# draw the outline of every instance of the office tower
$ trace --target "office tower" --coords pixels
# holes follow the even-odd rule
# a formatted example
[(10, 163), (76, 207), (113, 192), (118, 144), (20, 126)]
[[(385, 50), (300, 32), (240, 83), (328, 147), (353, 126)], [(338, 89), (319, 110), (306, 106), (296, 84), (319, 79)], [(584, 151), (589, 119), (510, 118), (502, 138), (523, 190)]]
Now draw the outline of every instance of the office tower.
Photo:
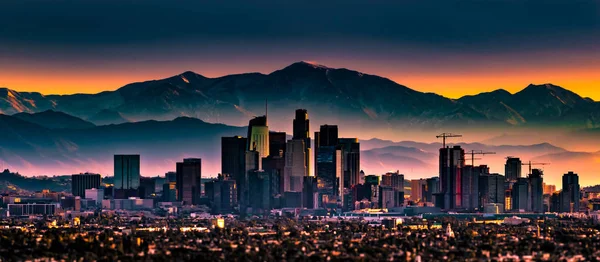
[(490, 174), (488, 175), (481, 175), (479, 179), (480, 203), (481, 206), (484, 206), (488, 204), (501, 204), (503, 208), (499, 211), (504, 212), (505, 196), (505, 177), (501, 175), (497, 174)]
[(318, 154), (316, 164), (317, 168), (316, 172), (318, 181), (320, 195), (322, 196), (321, 201), (323, 203), (332, 205), (337, 202), (341, 205), (342, 201), (343, 188), (342, 161), (342, 150), (335, 146), (320, 146), (318, 149)]
[(305, 155), (306, 159), (305, 164), (307, 168), (307, 174), (309, 177), (312, 173), (310, 169), (311, 149), (311, 139), (309, 135), (309, 123), (308, 114), (306, 109), (297, 109), (295, 112), (295, 117), (293, 121), (293, 138), (291, 139), (297, 140), (299, 139), (304, 140), (305, 150)]
[(97, 188), (93, 188), (89, 189), (86, 189), (84, 198), (94, 200), (96, 206), (100, 206), (102, 205), (102, 201), (104, 198), (104, 190), (102, 189)]
[(530, 196), (528, 178), (517, 178), (517, 181), (513, 184), (511, 192), (512, 200), (512, 209), (517, 211), (521, 210), (525, 211), (529, 211), (530, 203), (529, 205)]
[(252, 213), (256, 214), (260, 214), (268, 212), (271, 208), (271, 203), (272, 195), (271, 188), (270, 175), (262, 170), (254, 170), (248, 172), (249, 190), (249, 205), (252, 209)]
[(412, 179), (414, 180), (410, 180), (410, 185), (411, 189), (410, 200), (414, 201), (415, 202), (424, 202), (424, 197), (427, 186), (427, 180), (425, 179)]
[(132, 189), (137, 190), (140, 185), (140, 155), (114, 155), (114, 189), (123, 189), (127, 190)]
[(286, 148), (287, 136), (285, 132), (278, 132), (270, 131), (269, 134), (269, 156), (278, 156), (282, 151), (284, 155), (286, 151)]
[(578, 175), (571, 171), (570, 171), (562, 176), (562, 195), (561, 212), (579, 212), (581, 195), (580, 197), (580, 188)]
[(271, 175), (271, 182), (273, 189), (273, 195), (283, 195), (284, 189), (284, 180), (285, 158), (283, 152), (278, 155), (273, 155), (273, 154), (266, 158), (262, 158), (262, 169), (266, 172)]
[(162, 200), (165, 202), (173, 202), (177, 201), (177, 195), (178, 197), (176, 182), (168, 182), (164, 184), (163, 183), (163, 187)]
[[(322, 125), (319, 132), (315, 132), (314, 148), (315, 168), (315, 172), (319, 172), (318, 171), (318, 166), (317, 159), (319, 154), (318, 151), (321, 146), (338, 146), (338, 127), (335, 125)], [(318, 174), (315, 173), (315, 177), (316, 175), (318, 178)]]
[(550, 197), (550, 212), (561, 212), (561, 201), (562, 191), (560, 192), (553, 192)]
[(246, 156), (247, 139), (243, 137), (237, 136), (232, 137), (221, 137), (221, 172), (222, 174), (231, 176), (236, 182), (238, 191), (237, 196), (240, 197), (242, 196), (241, 190), (241, 186), (244, 183), (246, 175), (246, 166), (245, 162)]
[(71, 176), (72, 181), (72, 192), (73, 196), (85, 197), (85, 189), (100, 188), (101, 180), (101, 174), (96, 174), (86, 173), (84, 174), (75, 174)]
[(396, 199), (395, 193), (398, 192), (391, 186), (381, 185), (379, 188), (379, 202), (378, 206), (381, 208), (392, 208), (397, 206), (395, 201)]
[(176, 182), (176, 172), (170, 171), (171, 172), (166, 172), (165, 175), (165, 179), (166, 179), (165, 183), (174, 182)]
[(543, 201), (543, 172), (538, 169), (533, 169), (531, 174), (528, 177), (528, 179), (530, 190), (529, 190), (531, 198), (530, 201), (530, 210), (537, 213), (540, 213), (544, 212)]
[(217, 179), (212, 181), (206, 182), (205, 187), (205, 193), (208, 200), (211, 206), (211, 212), (214, 214), (232, 213), (237, 205), (237, 194), (236, 181), (229, 177), (225, 175), (219, 175)]
[(287, 151), (285, 157), (284, 182), (284, 192), (302, 192), (303, 188), (303, 177), (307, 176), (307, 171), (308, 167), (306, 166), (305, 147), (304, 140), (289, 140), (287, 143)]
[(463, 167), (462, 176), (462, 198), (463, 208), (467, 210), (475, 210), (480, 208), (479, 197), (479, 176), (489, 174), (489, 169), (486, 165), (476, 166), (474, 167), (469, 165)]
[(365, 176), (366, 196), (367, 196), (369, 201), (372, 203), (374, 208), (378, 207), (379, 200), (380, 178), (379, 176), (375, 175), (367, 175), (369, 176)]
[(154, 178), (146, 177), (141, 177), (140, 180), (140, 185), (138, 189), (139, 192), (138, 195), (141, 198), (150, 198), (154, 193), (155, 195), (155, 182)]
[(403, 193), (404, 189), (404, 175), (399, 173), (399, 171), (394, 172), (396, 173), (389, 172), (381, 176), (381, 181), (380, 185), (384, 186), (388, 186), (399, 192), (402, 191)]
[(269, 149), (270, 149), (269, 142), (269, 131), (267, 123), (267, 116), (261, 116), (253, 118), (249, 121), (248, 132), (247, 145), (246, 150), (251, 151), (255, 151), (259, 152), (259, 156), (261, 159), (266, 157), (270, 154)]
[(344, 183), (344, 188), (349, 188), (354, 185), (359, 184), (360, 180), (360, 145), (357, 138), (339, 138), (338, 141), (339, 145), (341, 146), (343, 151), (343, 155)]
[(440, 197), (439, 201), (436, 201), (439, 207), (447, 210), (459, 208), (463, 208), (462, 201), (462, 168), (464, 165), (464, 150), (459, 146), (440, 148), (439, 162), (440, 184), (440, 190), (438, 194)]
[(303, 189), (302, 193), (303, 199), (303, 203), (302, 207), (309, 209), (314, 209), (318, 208), (319, 201), (318, 200), (318, 192), (317, 181), (316, 177), (310, 176), (307, 176), (303, 177)]
[(435, 200), (435, 195), (439, 193), (439, 187), (440, 189), (439, 182), (439, 177), (431, 177), (433, 178), (428, 178), (426, 181), (426, 189), (424, 195), (425, 202), (431, 203), (435, 206), (437, 206)]
[(241, 212), (245, 214), (249, 204), (249, 183), (248, 176), (251, 171), (261, 170), (261, 166), (260, 155), (258, 151), (245, 151), (245, 162), (244, 175), (241, 179), (239, 184), (237, 184), (238, 188), (238, 191), (241, 195), (238, 196), (239, 203), (241, 207)]
[(183, 202), (184, 205), (194, 205), (198, 204), (200, 198), (201, 182), (201, 159), (197, 158), (190, 158), (182, 160), (184, 162), (177, 162), (176, 165), (177, 180), (176, 184), (178, 196), (178, 200)]
[(505, 176), (507, 181), (511, 181), (513, 182), (517, 180), (517, 179), (521, 177), (522, 169), (522, 163), (520, 159), (521, 158), (508, 157), (505, 166)]
[(166, 182), (166, 177), (162, 177), (156, 176), (158, 177), (153, 177), (152, 179), (154, 182), (154, 187), (155, 185), (154, 191), (155, 193), (159, 193), (162, 192), (163, 188), (163, 186)]

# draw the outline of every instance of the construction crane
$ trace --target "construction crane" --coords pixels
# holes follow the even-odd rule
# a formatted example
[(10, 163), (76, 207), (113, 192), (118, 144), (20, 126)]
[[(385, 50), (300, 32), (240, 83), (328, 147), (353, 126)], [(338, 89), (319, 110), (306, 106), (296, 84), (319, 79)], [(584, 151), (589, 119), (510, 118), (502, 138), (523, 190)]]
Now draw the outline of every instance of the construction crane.
[(475, 155), (480, 155), (484, 156), (490, 154), (496, 154), (496, 152), (485, 152), (481, 150), (471, 150), (471, 151), (466, 153), (471, 154), (471, 158), (465, 160), (470, 160), (472, 161), (472, 165), (474, 168), (474, 162), (475, 160), (479, 160), (482, 158), (475, 158)]
[(532, 166), (546, 165), (550, 165), (550, 163), (536, 162), (529, 161), (525, 163), (522, 163), (522, 165), (527, 166), (529, 167), (529, 171), (528, 175), (531, 175), (532, 173)]
[(456, 134), (447, 133), (443, 133), (441, 134), (436, 136), (436, 138), (442, 138), (443, 140), (443, 147), (441, 148), (446, 148), (446, 138), (455, 137), (462, 137), (462, 135)]

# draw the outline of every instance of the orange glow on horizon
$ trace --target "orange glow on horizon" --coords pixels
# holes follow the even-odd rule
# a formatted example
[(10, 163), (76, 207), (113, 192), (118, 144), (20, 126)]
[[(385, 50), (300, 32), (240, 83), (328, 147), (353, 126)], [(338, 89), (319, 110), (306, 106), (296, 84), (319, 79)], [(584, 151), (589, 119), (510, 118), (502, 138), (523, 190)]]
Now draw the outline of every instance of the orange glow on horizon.
[[(537, 84), (551, 83), (568, 89), (584, 97), (589, 97), (600, 102), (600, 77), (597, 72), (600, 72), (600, 66), (591, 68), (538, 68), (522, 69), (516, 68), (499, 72), (491, 69), (482, 71), (472, 72), (465, 70), (461, 73), (449, 72), (429, 72), (420, 68), (408, 72), (393, 68), (373, 65), (357, 66), (354, 69), (351, 63), (348, 68), (366, 73), (386, 77), (398, 83), (418, 91), (436, 93), (451, 98), (456, 98), (496, 90), (501, 88), (513, 93), (520, 91), (530, 83)], [(184, 72), (192, 66), (181, 65), (170, 69), (158, 68), (131, 70), (124, 68), (118, 68), (96, 71), (83, 69), (73, 72), (66, 70), (54, 70), (50, 68), (39, 70), (34, 74), (26, 70), (12, 70), (6, 68), (0, 71), (0, 87), (4, 87), (21, 92), (39, 92), (46, 95), (52, 94), (94, 93), (115, 90), (129, 83), (166, 78)], [(208, 67), (192, 70), (207, 77), (217, 77), (237, 73), (259, 71), (266, 74), (281, 68), (260, 66), (259, 70), (254, 70), (243, 67), (222, 65), (212, 68)]]

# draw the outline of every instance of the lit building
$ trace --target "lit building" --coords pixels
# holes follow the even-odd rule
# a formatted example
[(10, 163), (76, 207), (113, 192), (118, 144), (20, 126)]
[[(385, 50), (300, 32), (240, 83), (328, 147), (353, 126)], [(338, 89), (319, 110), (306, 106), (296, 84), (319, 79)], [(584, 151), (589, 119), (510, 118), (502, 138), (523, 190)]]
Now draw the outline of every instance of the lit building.
[(114, 155), (114, 189), (133, 189), (137, 190), (140, 185), (140, 155)]
[(85, 190), (93, 188), (100, 188), (101, 178), (100, 174), (84, 173), (86, 174), (75, 174), (71, 176), (72, 188), (72, 193), (74, 196), (85, 197)]
[(163, 185), (162, 200), (165, 202), (173, 202), (177, 201), (177, 195), (178, 197), (176, 182), (169, 182), (164, 184)]
[(177, 188), (178, 200), (183, 202), (184, 205), (193, 205), (198, 204), (201, 194), (201, 159), (197, 158), (189, 158), (182, 161), (184, 162), (177, 162), (176, 165), (177, 180), (176, 184)]
[(270, 149), (269, 142), (269, 130), (266, 116), (260, 116), (254, 118), (249, 121), (247, 145), (246, 149), (249, 151), (255, 151), (259, 152), (260, 159), (267, 157), (270, 154), (269, 149)]
[(394, 172), (396, 173), (389, 172), (381, 176), (381, 183), (379, 183), (383, 186), (388, 186), (394, 189), (395, 191), (402, 192), (404, 191), (404, 175), (399, 173), (399, 171)]
[(320, 146), (317, 151), (318, 153), (316, 164), (317, 168), (317, 177), (320, 195), (321, 195), (321, 202), (324, 204), (332, 205), (339, 202), (340, 206), (343, 200), (342, 197), (343, 192), (342, 157), (342, 150), (334, 146)]
[(517, 181), (517, 179), (521, 177), (522, 169), (522, 162), (520, 158), (508, 157), (505, 166), (505, 177), (507, 181), (511, 181), (513, 182)]
[(415, 202), (424, 202), (424, 196), (426, 191), (427, 185), (427, 180), (425, 179), (412, 179), (414, 180), (410, 180), (411, 192), (410, 196), (410, 200), (414, 201)]
[(287, 151), (285, 157), (284, 182), (284, 192), (302, 192), (303, 188), (303, 180), (307, 173), (308, 168), (306, 165), (306, 161), (304, 140), (289, 140), (287, 143)]
[(102, 208), (110, 210), (150, 210), (154, 208), (154, 199), (142, 199), (135, 197), (131, 197), (126, 199), (106, 199), (102, 201)]
[(544, 182), (543, 187), (544, 189), (543, 194), (546, 195), (551, 195), (556, 192), (556, 187), (557, 186), (553, 185), (546, 184)]
[(439, 184), (439, 177), (438, 177), (427, 178), (426, 183), (427, 185), (424, 194), (424, 201), (428, 203), (432, 203), (435, 207), (436, 205), (436, 197), (435, 197), (439, 192), (440, 187)]

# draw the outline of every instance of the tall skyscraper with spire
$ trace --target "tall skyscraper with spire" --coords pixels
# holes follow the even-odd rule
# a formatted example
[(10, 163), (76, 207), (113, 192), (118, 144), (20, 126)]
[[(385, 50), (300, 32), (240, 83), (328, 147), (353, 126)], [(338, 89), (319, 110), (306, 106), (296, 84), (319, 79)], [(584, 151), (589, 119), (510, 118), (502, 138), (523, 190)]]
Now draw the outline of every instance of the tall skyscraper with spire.
[(293, 121), (293, 140), (304, 140), (305, 154), (305, 163), (307, 170), (306, 176), (310, 176), (311, 174), (310, 166), (311, 160), (310, 162), (311, 156), (311, 142), (309, 126), (309, 121), (308, 114), (306, 109), (297, 109), (295, 112), (295, 117)]
[(267, 115), (253, 118), (249, 121), (248, 130), (248, 138), (247, 151), (258, 151), (260, 159), (265, 158), (269, 155), (269, 130), (267, 120)]

